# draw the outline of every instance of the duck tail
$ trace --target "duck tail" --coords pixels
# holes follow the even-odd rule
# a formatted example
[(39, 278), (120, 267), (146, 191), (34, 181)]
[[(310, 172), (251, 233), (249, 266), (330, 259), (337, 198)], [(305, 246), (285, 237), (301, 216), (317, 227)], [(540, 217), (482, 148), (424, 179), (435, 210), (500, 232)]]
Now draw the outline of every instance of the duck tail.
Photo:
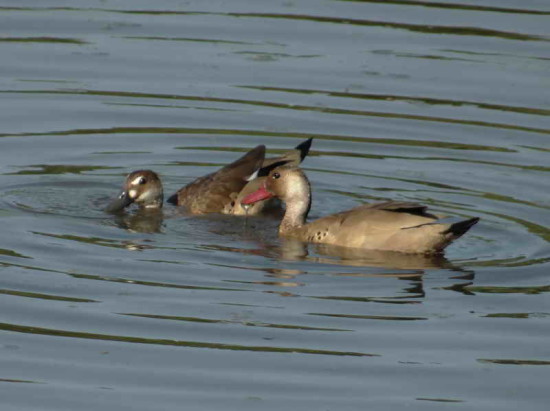
[(300, 153), (300, 162), (304, 160), (304, 158), (308, 155), (312, 142), (313, 138), (309, 138), (296, 146), (295, 149), (299, 151)]
[(459, 238), (464, 234), (474, 225), (479, 221), (480, 217), (477, 217), (461, 221), (453, 224), (447, 229), (442, 234), (451, 234), (453, 238)]

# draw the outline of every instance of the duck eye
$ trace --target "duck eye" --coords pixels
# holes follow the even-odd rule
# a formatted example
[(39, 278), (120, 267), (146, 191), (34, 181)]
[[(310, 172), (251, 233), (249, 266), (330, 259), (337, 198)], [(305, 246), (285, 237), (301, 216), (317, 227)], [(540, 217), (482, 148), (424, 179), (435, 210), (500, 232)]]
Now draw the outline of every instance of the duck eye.
[(272, 177), (274, 178), (272, 179), (276, 179), (280, 178), (280, 175), (277, 171), (276, 173), (273, 173)]
[(140, 184), (141, 185), (146, 183), (146, 179), (143, 177), (141, 177), (138, 182), (138, 184)]

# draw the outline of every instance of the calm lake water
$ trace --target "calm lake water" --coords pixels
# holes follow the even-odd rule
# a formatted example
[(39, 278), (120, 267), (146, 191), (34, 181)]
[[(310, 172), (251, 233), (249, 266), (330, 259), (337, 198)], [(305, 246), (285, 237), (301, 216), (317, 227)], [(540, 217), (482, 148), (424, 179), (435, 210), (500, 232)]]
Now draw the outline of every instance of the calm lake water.
[[(368, 1), (100, 1), (0, 1), (0, 400), (2, 410), (395, 410), (404, 407), (411, 410), (547, 410), (550, 373), (550, 251), (549, 142), (550, 4), (546, 1)], [(236, 158), (258, 144), (266, 144), (270, 156), (283, 152), (309, 137), (315, 137), (310, 155), (303, 164), (313, 186), (313, 218), (371, 201), (390, 200), (416, 201), (451, 216), (480, 216), (482, 221), (438, 258), (372, 253), (307, 246), (277, 239), (275, 218), (190, 217), (167, 205), (162, 219), (146, 219), (132, 211), (118, 218), (104, 214), (101, 209), (116, 195), (127, 172), (144, 167), (158, 171), (164, 181), (166, 194)]]

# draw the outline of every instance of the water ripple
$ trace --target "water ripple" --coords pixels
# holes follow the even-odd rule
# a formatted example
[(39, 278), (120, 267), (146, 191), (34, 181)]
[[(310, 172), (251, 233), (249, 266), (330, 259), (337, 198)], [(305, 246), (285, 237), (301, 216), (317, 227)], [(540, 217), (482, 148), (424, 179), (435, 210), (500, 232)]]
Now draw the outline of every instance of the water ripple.
[(11, 295), (30, 298), (35, 298), (45, 300), (53, 300), (60, 301), (90, 303), (96, 303), (100, 301), (90, 299), (86, 299), (70, 297), (39, 293), (18, 291), (14, 290), (0, 289), (0, 294)]
[(18, 43), (54, 43), (69, 44), (82, 45), (89, 44), (89, 42), (78, 39), (67, 38), (53, 37), (0, 37), (0, 42), (13, 43), (11, 42)]
[(381, 101), (400, 101), (414, 104), (419, 103), (430, 105), (439, 105), (456, 107), (469, 106), (483, 109), (546, 116), (550, 115), (550, 110), (539, 108), (534, 108), (513, 106), (480, 102), (459, 100), (436, 98), (432, 97), (414, 96), (387, 94), (360, 93), (335, 91), (315, 89), (288, 88), (282, 87), (241, 85), (237, 87), (263, 91), (268, 91), (299, 94), (310, 94), (323, 95), (332, 97)]
[(0, 330), (20, 333), (48, 335), (49, 336), (85, 339), (123, 342), (130, 343), (176, 346), (181, 347), (239, 351), (248, 351), (278, 353), (290, 353), (341, 356), (366, 357), (375, 357), (380, 355), (370, 353), (337, 351), (307, 348), (285, 347), (255, 346), (206, 342), (175, 340), (113, 335), (83, 332), (62, 330), (5, 323), (0, 323)]
[(349, 332), (354, 330), (338, 328), (327, 328), (315, 327), (300, 325), (280, 324), (266, 323), (254, 321), (232, 320), (227, 320), (211, 319), (192, 317), (174, 316), (149, 314), (129, 313), (120, 313), (120, 315), (124, 315), (136, 317), (157, 319), (190, 322), (206, 323), (225, 324), (236, 324), (251, 327), (258, 327), (275, 328), (296, 330), (305, 331)]
[(339, 24), (389, 28), (421, 33), (452, 35), (468, 36), (491, 37), (509, 40), (532, 41), (550, 41), (550, 39), (544, 36), (523, 34), (515, 32), (496, 30), (476, 27), (447, 26), (414, 24), (367, 20), (342, 17), (344, 18), (335, 17), (285, 14), (263, 13), (227, 13), (227, 16), (256, 18), (279, 19), (306, 21)]
[[(203, 101), (249, 105), (304, 111), (360, 116), (401, 119), (442, 123), (457, 124), (513, 130), (535, 133), (550, 134), (550, 130), (523, 126), (512, 124), (506, 124), (476, 120), (467, 120), (445, 117), (428, 116), (411, 114), (335, 108), (271, 102), (256, 100), (248, 100), (233, 98), (225, 98), (183, 95), (163, 94), (111, 91), (89, 90), (1, 90), (0, 93), (35, 94), (51, 94), (92, 95), (134, 98), (144, 98), (197, 101)], [(80, 134), (87, 130), (76, 130), (72, 131), (61, 131), (41, 133), (28, 133), (0, 134), (0, 137), (20, 136), (52, 135)], [(509, 108), (509, 111), (514, 111), (532, 114), (531, 110), (542, 115), (543, 111), (537, 109), (517, 108)], [(485, 104), (485, 108), (490, 108), (491, 104)], [(117, 127), (112, 129), (113, 130), (126, 129)], [(179, 130), (172, 128), (166, 128), (168, 133), (170, 129)], [(215, 133), (214, 129), (207, 133)], [(402, 97), (402, 99), (411, 99)]]
[(448, 3), (414, 0), (337, 0), (344, 2), (374, 3), (377, 4), (390, 4), (411, 7), (439, 8), (443, 9), (466, 10), (480, 12), (489, 12), (517, 14), (548, 15), (550, 15), (550, 12), (541, 10), (500, 7), (477, 5), (478, 4), (473, 5), (461, 3)]
[[(45, 132), (0, 134), (0, 137), (56, 136), (77, 135), (110, 134), (193, 134), (226, 135), (260, 136), (267, 137), (306, 138), (312, 137), (312, 133), (288, 132), (274, 132), (270, 131), (246, 129), (223, 129), (201, 128), (177, 127), (112, 127), (110, 128), (84, 129), (62, 130)], [(500, 147), (483, 145), (436, 141), (420, 140), (392, 139), (383, 139), (354, 136), (348, 136), (321, 134), (315, 134), (314, 137), (320, 140), (332, 140), (373, 143), (382, 143), (392, 145), (441, 148), (457, 150), (464, 150), (510, 152), (514, 152), (516, 150)], [(207, 150), (212, 150), (212, 147), (206, 147)], [(180, 149), (185, 149), (188, 147), (180, 147)], [(540, 129), (535, 132), (541, 132)], [(242, 151), (246, 149), (239, 149)]]

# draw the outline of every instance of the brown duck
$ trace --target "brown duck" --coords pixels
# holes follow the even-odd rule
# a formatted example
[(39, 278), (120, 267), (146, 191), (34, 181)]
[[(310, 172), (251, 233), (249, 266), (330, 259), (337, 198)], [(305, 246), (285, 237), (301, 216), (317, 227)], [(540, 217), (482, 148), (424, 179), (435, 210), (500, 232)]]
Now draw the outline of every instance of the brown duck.
[(265, 146), (258, 146), (236, 161), (209, 175), (199, 178), (186, 186), (169, 198), (168, 202), (180, 206), (185, 206), (190, 213), (195, 214), (218, 213), (241, 215), (247, 214), (252, 215), (260, 214), (266, 207), (277, 205), (263, 201), (247, 210), (240, 205), (240, 200), (245, 195), (254, 191), (260, 186), (264, 178), (257, 175), (267, 175), (269, 169), (281, 164), (299, 164), (308, 153), (312, 139), (308, 139), (300, 144), (294, 149), (277, 158), (269, 159), (264, 159), (265, 151)]
[[(247, 183), (249, 177), (259, 170), (264, 160), (265, 152), (265, 146), (259, 145), (232, 163), (215, 172), (195, 180), (170, 197), (168, 202), (181, 206), (185, 206), (191, 214), (200, 214), (222, 212), (228, 203), (232, 201)], [(129, 174), (126, 178), (120, 195), (108, 205), (105, 211), (111, 213), (117, 213), (135, 202), (142, 209), (158, 209), (162, 207), (163, 199), (163, 189), (161, 180), (156, 173), (150, 170), (138, 170)]]
[(309, 223), (306, 220), (311, 204), (311, 190), (309, 181), (303, 171), (296, 167), (282, 166), (272, 170), (262, 186), (255, 192), (245, 197), (242, 202), (246, 205), (273, 197), (279, 197), (286, 205), (286, 210), (279, 228), (279, 235), (298, 239), (303, 241), (366, 249), (431, 254), (440, 252), (454, 240), (462, 235), (478, 222), (478, 217), (455, 222), (451, 222), (427, 212), (427, 207), (416, 203), (390, 201), (372, 204), (365, 204), (347, 211), (327, 216)]
[[(262, 185), (265, 178), (270, 169), (282, 164), (289, 164), (298, 165), (308, 154), (312, 139), (310, 138), (283, 155), (275, 158), (265, 159), (265, 146), (261, 145), (253, 149), (237, 160), (215, 172), (195, 180), (170, 197), (167, 201), (173, 204), (186, 207), (187, 211), (194, 214), (219, 213), (241, 215), (253, 215), (260, 214), (266, 207), (281, 206), (276, 202), (261, 201), (246, 209), (240, 205), (240, 200), (246, 195), (257, 190)], [(157, 209), (162, 207), (163, 199), (163, 189), (161, 181), (157, 174), (150, 170), (136, 170), (126, 177), (121, 194), (104, 210), (111, 213), (116, 213), (134, 203), (145, 209)]]
[(249, 181), (248, 180), (261, 168), (264, 161), (265, 151), (265, 145), (259, 145), (240, 158), (224, 167), (210, 174), (199, 178), (182, 188), (166, 201), (175, 205), (186, 207), (187, 211), (193, 214), (222, 213)]
[(116, 213), (120, 211), (134, 203), (144, 209), (158, 209), (162, 208), (163, 202), (163, 187), (160, 178), (154, 171), (148, 170), (136, 170), (127, 175), (120, 194), (106, 207), (105, 211), (111, 213)]

